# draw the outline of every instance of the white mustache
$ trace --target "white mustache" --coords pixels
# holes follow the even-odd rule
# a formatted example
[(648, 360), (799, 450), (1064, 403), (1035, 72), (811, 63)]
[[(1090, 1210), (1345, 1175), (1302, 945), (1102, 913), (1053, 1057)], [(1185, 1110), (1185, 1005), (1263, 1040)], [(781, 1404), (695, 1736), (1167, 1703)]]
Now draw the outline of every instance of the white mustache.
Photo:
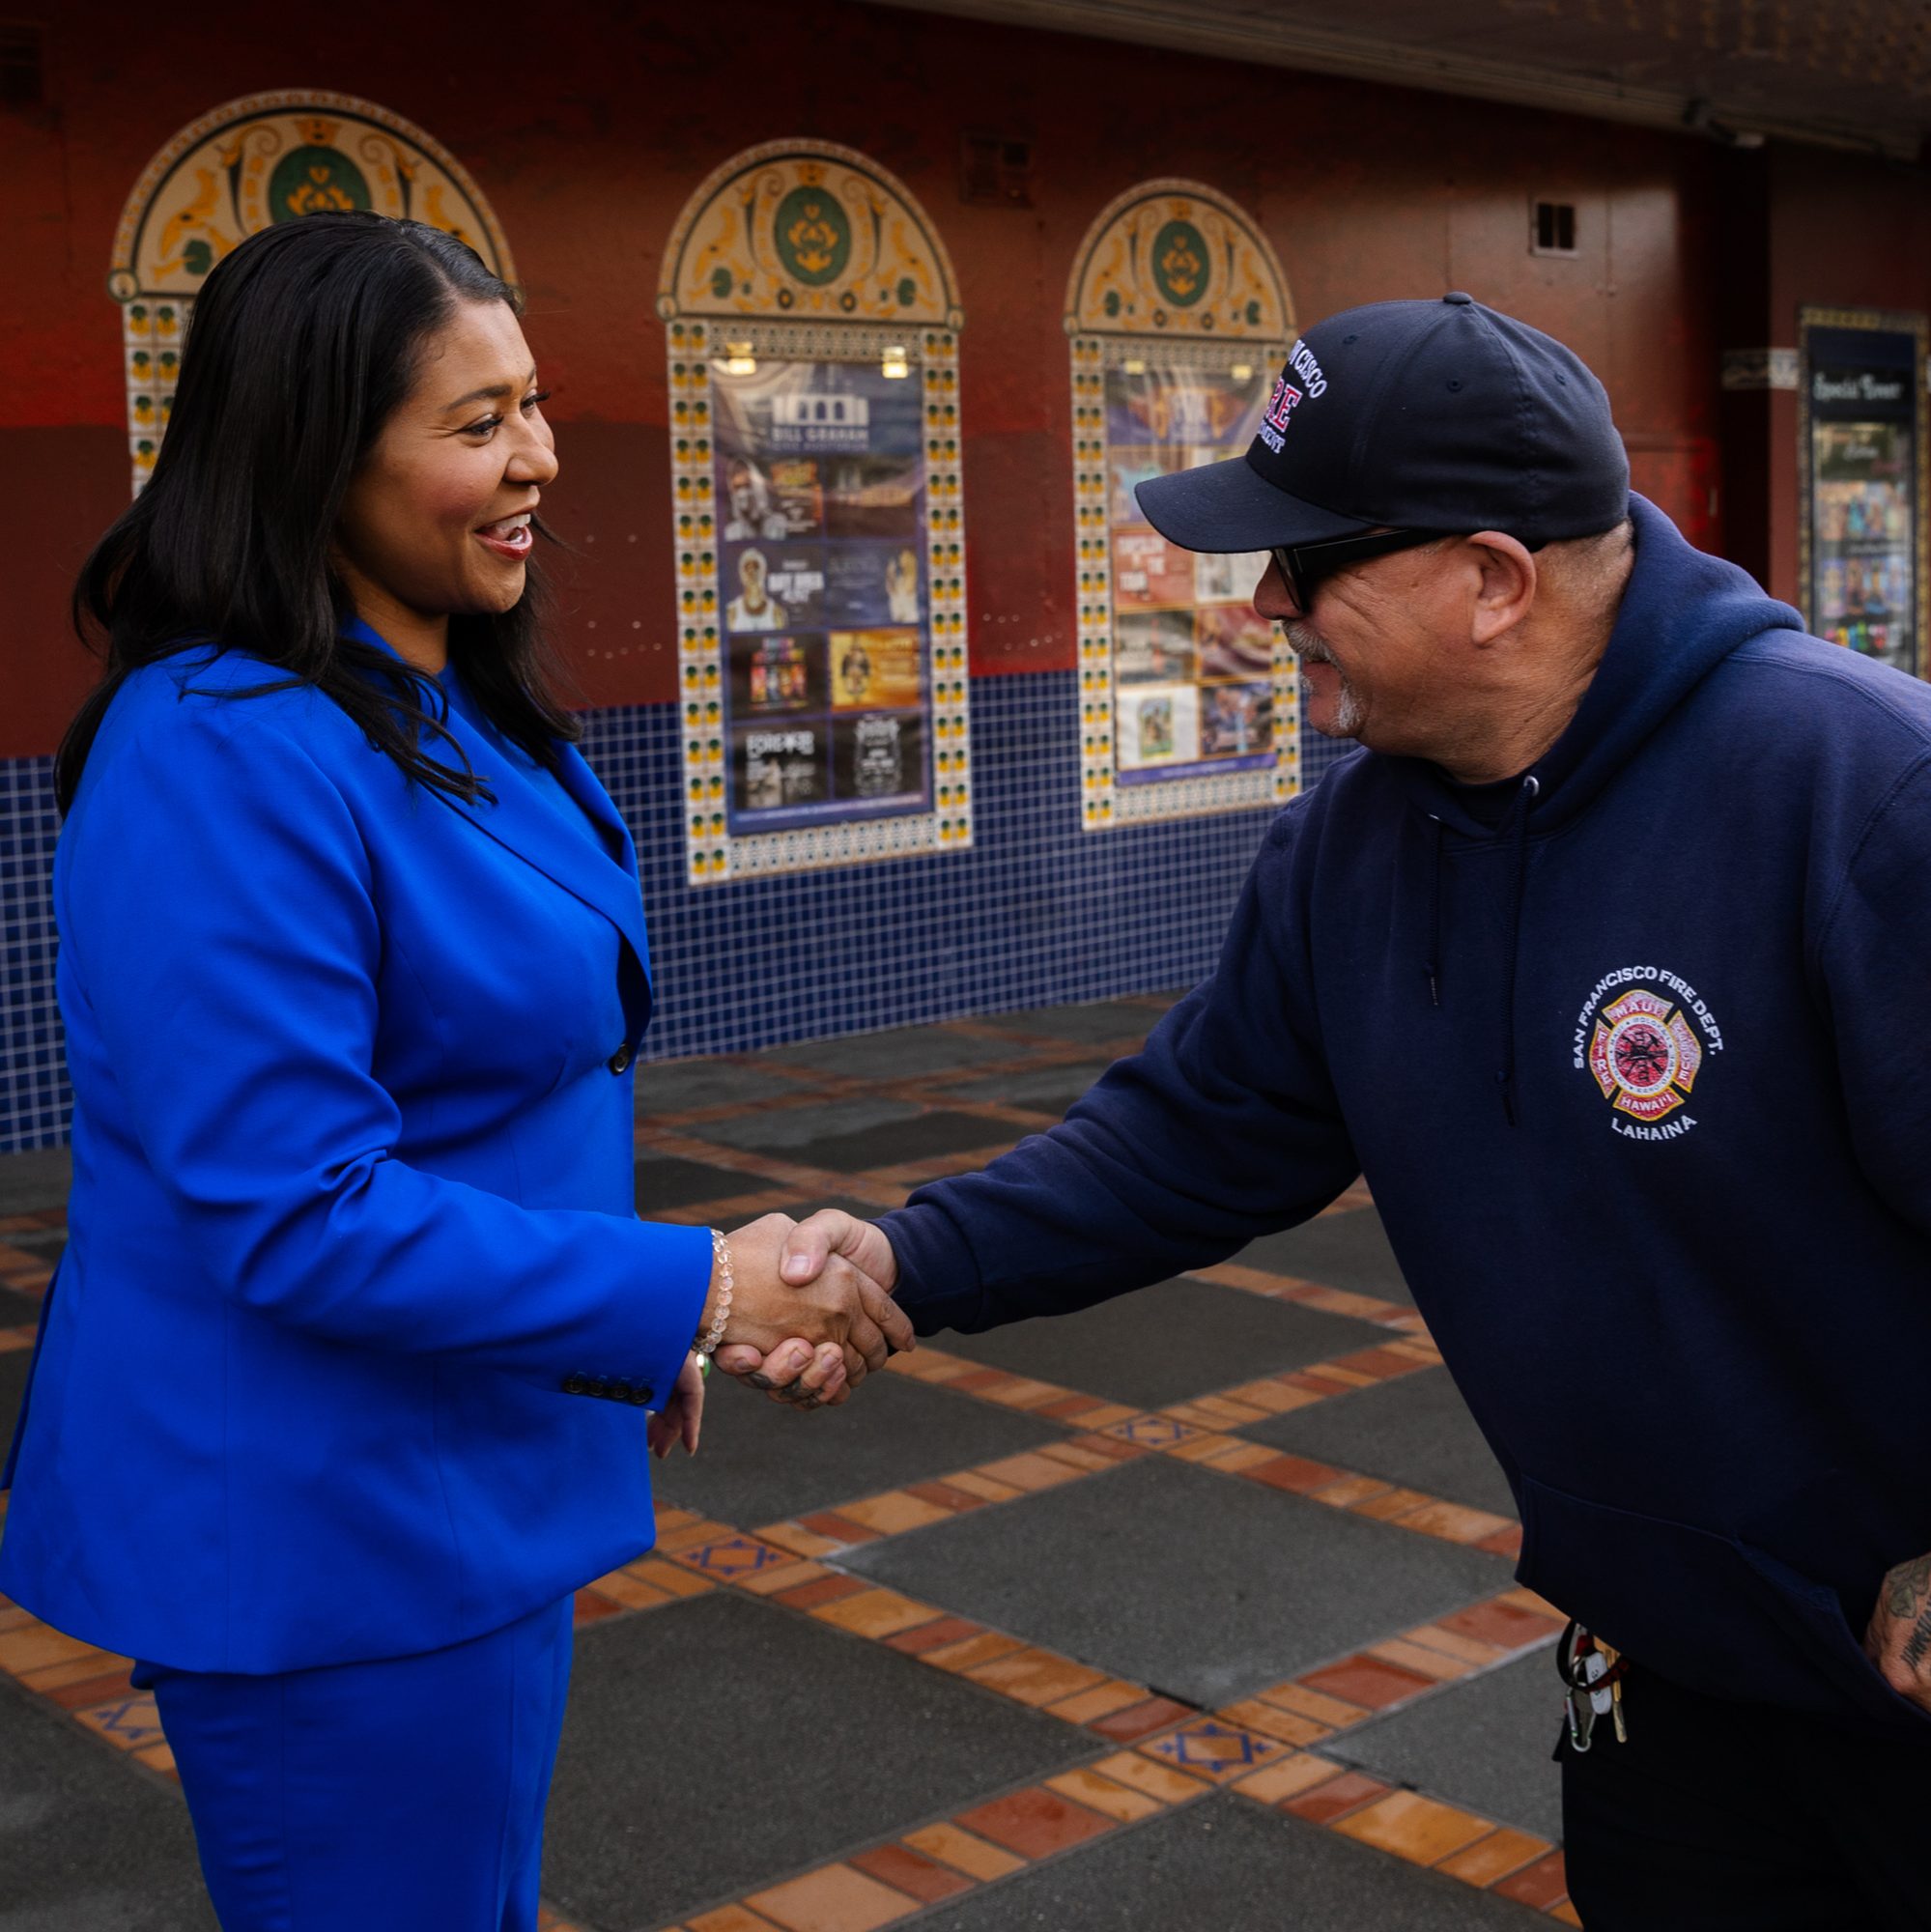
[(1291, 622), (1283, 626), (1287, 640), (1302, 662), (1330, 664), (1334, 661), (1328, 648), (1319, 635), (1303, 624)]

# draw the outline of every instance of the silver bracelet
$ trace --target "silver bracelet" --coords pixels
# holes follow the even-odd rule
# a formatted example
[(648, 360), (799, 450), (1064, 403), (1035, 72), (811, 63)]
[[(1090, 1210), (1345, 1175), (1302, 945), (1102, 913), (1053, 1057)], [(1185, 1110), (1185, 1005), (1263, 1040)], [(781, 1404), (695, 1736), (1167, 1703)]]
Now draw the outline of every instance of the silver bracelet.
[(715, 1272), (718, 1278), (720, 1292), (717, 1307), (708, 1331), (696, 1345), (696, 1353), (707, 1361), (721, 1343), (726, 1326), (732, 1302), (734, 1284), (731, 1256), (728, 1240), (721, 1231), (711, 1230)]

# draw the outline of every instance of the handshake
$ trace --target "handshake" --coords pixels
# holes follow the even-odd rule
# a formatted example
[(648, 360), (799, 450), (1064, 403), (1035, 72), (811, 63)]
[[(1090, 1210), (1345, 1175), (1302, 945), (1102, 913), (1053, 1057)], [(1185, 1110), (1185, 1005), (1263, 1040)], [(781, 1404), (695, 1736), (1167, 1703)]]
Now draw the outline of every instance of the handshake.
[[(729, 1235), (735, 1292), (715, 1359), (719, 1369), (777, 1399), (807, 1409), (842, 1404), (868, 1373), (882, 1367), (891, 1353), (915, 1347), (911, 1323), (891, 1297), (898, 1271), (892, 1246), (878, 1226), (837, 1209), (822, 1209), (799, 1223), (781, 1213), (768, 1214)], [(715, 1317), (718, 1284), (706, 1308), (706, 1324)]]

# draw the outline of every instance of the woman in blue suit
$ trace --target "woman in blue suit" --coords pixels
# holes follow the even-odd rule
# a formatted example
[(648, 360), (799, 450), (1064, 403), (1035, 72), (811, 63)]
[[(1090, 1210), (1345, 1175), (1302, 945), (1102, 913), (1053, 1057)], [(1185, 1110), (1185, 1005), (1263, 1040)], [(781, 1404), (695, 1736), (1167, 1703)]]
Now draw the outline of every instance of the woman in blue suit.
[(60, 996), (75, 1099), (70, 1242), (50, 1296), (19, 1434), (0, 1587), (58, 1629), (138, 1659), (176, 1756), (215, 1905), (227, 1932), (521, 1931), (535, 1926), (542, 1815), (567, 1686), (571, 1592), (651, 1544), (647, 1451), (697, 1440), (699, 1354), (726, 1342), (814, 1350), (810, 1399), (833, 1400), (910, 1333), (887, 1296), (848, 1268), (803, 1287), (780, 1280), (782, 1216), (724, 1235), (635, 1218), (631, 1067), (652, 1000), (634, 845), (550, 689), (528, 582), (535, 508), (557, 468), (514, 296), (463, 244), (419, 224), (329, 213), (248, 240), (211, 273), (194, 314), (173, 422), (149, 487), (90, 558), (75, 603), (106, 638), (106, 675), (62, 745), (56, 890)]

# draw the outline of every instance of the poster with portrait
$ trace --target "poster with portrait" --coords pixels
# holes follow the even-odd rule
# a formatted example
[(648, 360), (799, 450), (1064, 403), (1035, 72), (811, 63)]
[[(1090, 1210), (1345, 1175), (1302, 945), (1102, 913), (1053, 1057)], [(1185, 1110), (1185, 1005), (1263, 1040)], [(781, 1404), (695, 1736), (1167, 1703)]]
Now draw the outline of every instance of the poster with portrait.
[(1147, 785), (1270, 765), (1275, 757), (1271, 675), (1273, 628), (1253, 610), (1252, 594), (1266, 565), (1264, 554), (1197, 555), (1168, 542), (1147, 524), (1131, 492), (1138, 481), (1240, 454), (1251, 440), (1264, 400), (1266, 380), (1262, 371), (1162, 366), (1137, 361), (1109, 366), (1105, 376), (1118, 782)]
[(1803, 332), (1803, 394), (1808, 496), (1804, 575), (1809, 622), (1817, 636), (1911, 672), (1922, 672), (1920, 563), (1923, 542), (1923, 327), (1856, 327), (1848, 316), (1814, 322), (1807, 313)]
[(756, 358), (749, 372), (714, 367), (716, 483), (720, 529), (720, 605), (727, 666), (728, 820), (733, 836), (931, 809), (924, 445), (919, 384), (873, 362)]

